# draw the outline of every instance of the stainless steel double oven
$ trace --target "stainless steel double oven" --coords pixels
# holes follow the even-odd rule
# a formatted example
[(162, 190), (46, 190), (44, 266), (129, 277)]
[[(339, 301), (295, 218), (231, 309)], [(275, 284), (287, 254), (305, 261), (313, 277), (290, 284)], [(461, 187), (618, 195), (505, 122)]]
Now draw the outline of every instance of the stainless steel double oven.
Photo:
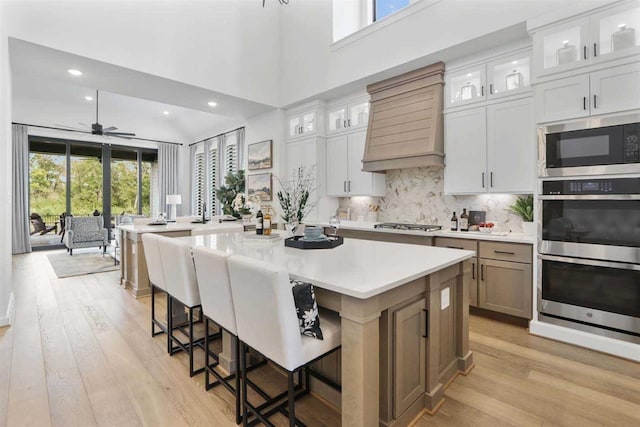
[(538, 197), (539, 227), (538, 309), (541, 320), (620, 339), (640, 343), (640, 154), (638, 138), (640, 131), (640, 116), (637, 122), (573, 129), (550, 127), (542, 129), (540, 141), (540, 192)]

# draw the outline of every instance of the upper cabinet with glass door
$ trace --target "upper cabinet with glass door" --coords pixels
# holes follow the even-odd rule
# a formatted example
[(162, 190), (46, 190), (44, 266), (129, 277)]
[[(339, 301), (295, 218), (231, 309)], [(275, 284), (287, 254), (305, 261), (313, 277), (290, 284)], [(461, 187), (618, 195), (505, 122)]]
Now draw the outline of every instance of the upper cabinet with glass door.
[(300, 109), (295, 109), (288, 112), (287, 125), (288, 138), (291, 139), (316, 135), (321, 127), (321, 122), (323, 115), (320, 105), (317, 106), (313, 105), (308, 105)]
[(591, 15), (590, 20), (590, 31), (592, 42), (591, 52), (594, 61), (609, 59), (613, 59), (624, 56), (640, 53), (640, 2), (635, 2), (626, 4)]
[(548, 28), (535, 33), (533, 39), (535, 72), (537, 76), (565, 71), (584, 65), (589, 57), (587, 49), (588, 39), (589, 18), (582, 18)]
[(530, 90), (531, 77), (530, 66), (530, 51), (519, 53), (491, 62), (487, 66), (488, 98), (494, 98), (513, 95), (525, 91)]
[(329, 107), (327, 111), (327, 127), (328, 133), (336, 133), (344, 131), (358, 129), (367, 126), (369, 114), (369, 102), (367, 97), (360, 97), (349, 100), (346, 100)]
[(445, 85), (446, 93), (445, 99), (447, 108), (451, 108), (486, 100), (486, 78), (485, 73), (486, 68), (484, 64), (479, 66), (452, 72), (447, 75), (447, 81)]

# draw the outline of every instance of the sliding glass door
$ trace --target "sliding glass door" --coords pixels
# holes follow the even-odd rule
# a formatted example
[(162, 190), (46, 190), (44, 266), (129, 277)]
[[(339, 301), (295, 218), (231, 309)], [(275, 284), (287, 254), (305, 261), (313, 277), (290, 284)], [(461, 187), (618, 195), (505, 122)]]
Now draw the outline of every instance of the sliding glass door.
[[(149, 216), (156, 211), (157, 199), (157, 150), (152, 149), (61, 140), (41, 137), (30, 137), (30, 206), (32, 230), (31, 247), (53, 247), (61, 244), (61, 236), (64, 219), (63, 215), (83, 216), (102, 215), (105, 219), (105, 225), (110, 231), (115, 225), (115, 218), (123, 214)], [(42, 223), (32, 218), (43, 217)]]

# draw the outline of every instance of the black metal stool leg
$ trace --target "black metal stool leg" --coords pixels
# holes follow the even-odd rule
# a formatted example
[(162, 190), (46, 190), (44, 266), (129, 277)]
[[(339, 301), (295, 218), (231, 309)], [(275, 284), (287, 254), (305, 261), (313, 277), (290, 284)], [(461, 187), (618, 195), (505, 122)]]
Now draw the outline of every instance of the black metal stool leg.
[(295, 395), (294, 372), (288, 372), (288, 401), (289, 423), (289, 427), (295, 427), (296, 423), (295, 412)]
[(236, 399), (235, 403), (236, 407), (236, 424), (240, 424), (241, 420), (240, 407), (241, 394), (240, 383), (240, 375), (241, 375), (239, 366), (240, 364), (240, 359), (243, 355), (240, 350), (240, 341), (238, 337), (235, 338), (236, 344), (235, 348), (236, 350), (236, 364), (235, 381)]
[(242, 376), (242, 394), (241, 392), (242, 400), (242, 418), (243, 426), (247, 426), (248, 422), (248, 414), (246, 406), (248, 400), (247, 397), (247, 389), (246, 366), (246, 362), (245, 355), (246, 351), (244, 343), (240, 343), (239, 346), (240, 352), (238, 356), (240, 365), (240, 372)]

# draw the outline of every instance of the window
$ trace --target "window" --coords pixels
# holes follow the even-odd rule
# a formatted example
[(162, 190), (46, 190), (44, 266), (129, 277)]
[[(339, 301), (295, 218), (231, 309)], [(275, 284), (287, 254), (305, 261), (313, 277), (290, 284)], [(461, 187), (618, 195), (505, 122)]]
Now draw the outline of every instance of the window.
[(223, 185), (225, 176), (229, 173), (236, 173), (240, 170), (242, 162), (241, 156), (244, 137), (244, 128), (211, 138), (192, 147), (192, 163), (193, 167), (192, 184), (192, 211), (194, 215), (202, 215), (203, 202), (206, 202), (207, 212), (214, 215), (220, 213), (220, 207), (216, 195), (216, 189)]
[(409, 5), (412, 2), (409, 0), (372, 0), (374, 5), (374, 21), (377, 21), (387, 16), (392, 14), (405, 7)]

